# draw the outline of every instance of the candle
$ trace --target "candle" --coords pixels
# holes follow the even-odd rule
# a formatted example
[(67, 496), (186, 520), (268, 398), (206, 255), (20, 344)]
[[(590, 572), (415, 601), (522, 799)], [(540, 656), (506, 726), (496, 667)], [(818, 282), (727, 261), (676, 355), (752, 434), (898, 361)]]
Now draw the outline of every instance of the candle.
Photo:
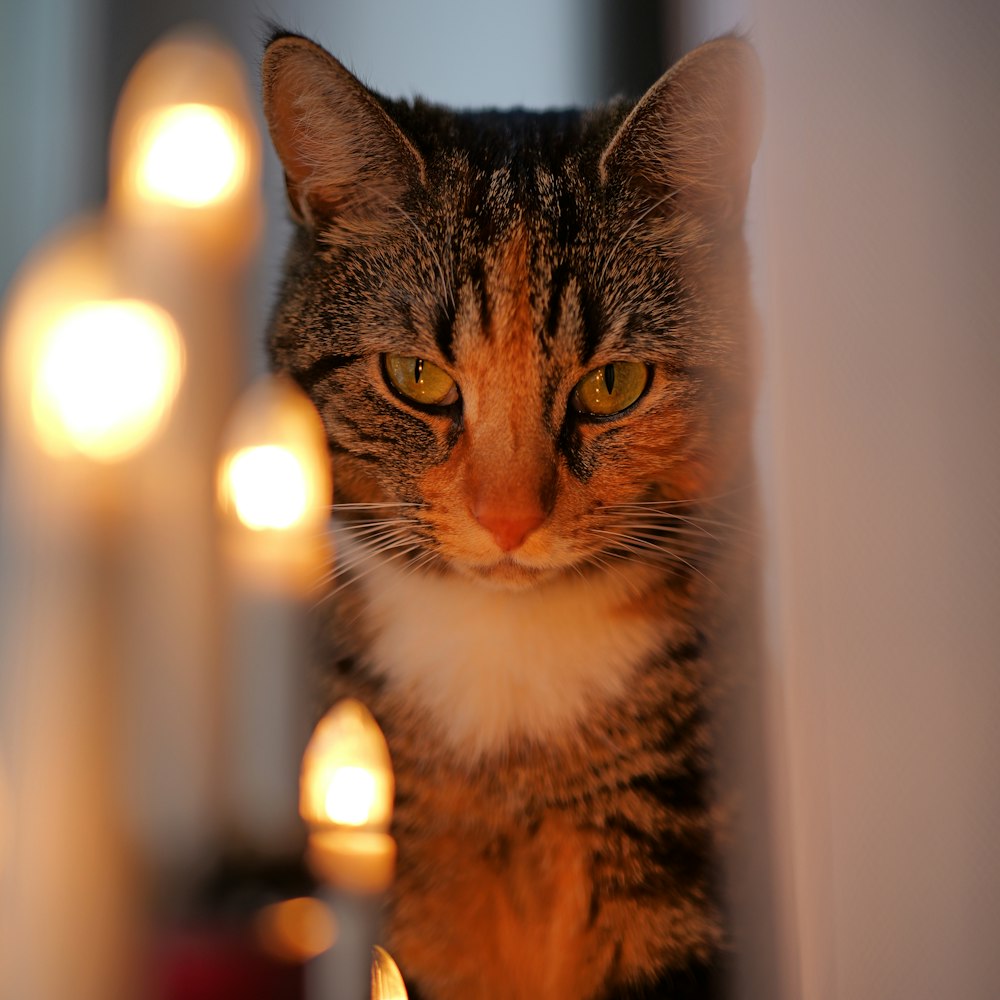
[(314, 963), (310, 984), (316, 996), (336, 1000), (358, 1000), (368, 994), (372, 980), (371, 955), (377, 937), (379, 913), (384, 893), (391, 883), (395, 861), (395, 844), (388, 832), (392, 810), (394, 782), (388, 748), (378, 725), (364, 706), (351, 699), (337, 703), (318, 724), (303, 757), (300, 787), (300, 811), (309, 829), (308, 861), (315, 874), (326, 884), (339, 930), (334, 946)]
[(110, 210), (140, 238), (133, 240), (136, 252), (161, 261), (162, 247), (150, 246), (145, 236), (165, 236), (175, 249), (189, 250), (221, 270), (240, 269), (253, 248), (262, 220), (259, 192), (260, 142), (242, 67), (235, 53), (208, 31), (187, 26), (167, 36), (145, 54), (132, 71), (119, 100), (112, 137)]
[(96, 1000), (125, 993), (133, 977), (131, 942), (139, 931), (133, 847), (122, 793), (124, 729), (120, 689), (124, 671), (119, 612), (125, 472), (165, 429), (183, 376), (183, 351), (176, 323), (162, 307), (136, 297), (122, 281), (108, 227), (97, 220), (67, 231), (30, 261), (18, 279), (6, 318), (3, 357), (3, 461), (0, 536), (2, 701), (4, 753), (10, 772), (11, 853), (2, 894), (5, 994), (29, 999), (65, 996)]
[(331, 489), (328, 451), (321, 422), (309, 399), (288, 379), (268, 376), (257, 382), (243, 395), (230, 420), (218, 474), (218, 496), (224, 519), (224, 546), (232, 641), (228, 687), (230, 711), (227, 781), (231, 833), (243, 847), (259, 853), (289, 853), (299, 849), (301, 834), (295, 791), (299, 759), (308, 734), (308, 707), (306, 703), (307, 615), (328, 560), (325, 528), (328, 519)]
[(407, 993), (402, 976), (394, 960), (384, 949), (376, 945), (373, 950), (371, 1000), (407, 1000)]
[(120, 96), (112, 136), (108, 211), (126, 278), (137, 293), (175, 316), (184, 337), (187, 376), (178, 397), (177, 414), (128, 485), (132, 501), (127, 523), (132, 579), (129, 586), (134, 734), (132, 786), (147, 847), (166, 892), (191, 891), (189, 874), (220, 846), (225, 820), (225, 632), (220, 594), (222, 569), (213, 496), (217, 451), (224, 424), (243, 377), (245, 350), (241, 337), (246, 273), (260, 227), (259, 142), (240, 60), (222, 43), (206, 31), (180, 29), (151, 48), (133, 69)]

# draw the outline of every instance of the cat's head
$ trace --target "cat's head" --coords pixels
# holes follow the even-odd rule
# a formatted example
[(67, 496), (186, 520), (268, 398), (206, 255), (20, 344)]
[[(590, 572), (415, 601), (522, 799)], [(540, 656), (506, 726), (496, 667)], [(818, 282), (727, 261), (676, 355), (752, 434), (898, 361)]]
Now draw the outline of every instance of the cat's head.
[[(301, 37), (284, 35), (270, 42), (263, 65), (265, 111), (284, 171), (295, 232), (270, 337), (272, 361), (304, 386), (323, 417), (332, 451), (336, 504), (394, 523), (382, 536), (397, 554), (488, 581), (517, 587), (554, 574), (604, 566), (623, 555), (654, 561), (653, 513), (716, 495), (732, 486), (747, 420), (747, 281), (741, 217), (758, 136), (757, 61), (748, 44), (732, 37), (707, 44), (678, 63), (634, 106), (620, 103), (591, 112), (457, 113), (429, 105), (385, 100), (369, 90), (322, 49)], [(626, 528), (645, 512), (647, 531)]]

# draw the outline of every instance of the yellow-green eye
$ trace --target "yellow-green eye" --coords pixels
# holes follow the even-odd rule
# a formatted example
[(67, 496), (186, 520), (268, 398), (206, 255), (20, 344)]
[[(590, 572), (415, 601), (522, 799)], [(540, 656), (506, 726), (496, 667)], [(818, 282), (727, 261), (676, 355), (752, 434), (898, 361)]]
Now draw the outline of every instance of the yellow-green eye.
[(637, 400), (647, 385), (650, 372), (645, 364), (634, 362), (613, 362), (593, 370), (577, 383), (572, 398), (573, 404), (577, 411), (585, 414), (607, 416), (621, 412)]
[(395, 389), (406, 398), (423, 405), (448, 405), (458, 400), (458, 391), (455, 381), (435, 364), (419, 357), (388, 354), (384, 356), (384, 365), (387, 378)]

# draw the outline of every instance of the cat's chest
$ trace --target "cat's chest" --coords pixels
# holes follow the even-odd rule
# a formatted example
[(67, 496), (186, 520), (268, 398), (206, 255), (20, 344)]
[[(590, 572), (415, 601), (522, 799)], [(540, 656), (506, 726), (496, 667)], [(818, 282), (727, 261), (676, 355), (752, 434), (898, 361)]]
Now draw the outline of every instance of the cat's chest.
[(655, 602), (636, 598), (636, 585), (645, 581), (616, 577), (571, 578), (523, 591), (497, 591), (460, 578), (412, 573), (406, 567), (373, 558), (361, 571), (367, 631), (372, 637), (366, 664), (397, 694), (412, 700), (431, 715), (444, 739), (465, 758), (500, 750), (513, 739), (544, 740), (561, 737), (603, 704), (621, 697), (634, 673), (662, 647), (670, 624), (650, 609)]

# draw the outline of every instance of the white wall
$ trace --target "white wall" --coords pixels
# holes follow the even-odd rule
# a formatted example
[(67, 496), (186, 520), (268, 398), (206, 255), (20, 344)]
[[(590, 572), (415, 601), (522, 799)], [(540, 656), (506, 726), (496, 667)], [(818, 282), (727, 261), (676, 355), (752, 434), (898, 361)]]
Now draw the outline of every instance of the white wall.
[(768, 138), (763, 165), (768, 390), (771, 406), (767, 431), (771, 509), (773, 737), (771, 768), (783, 796), (776, 849), (784, 864), (787, 997), (814, 1000), (985, 1000), (998, 995), (1000, 954), (994, 939), (1000, 924), (1000, 725), (1000, 551), (998, 431), (1000, 427), (1000, 283), (996, 278), (1000, 249), (1000, 150), (995, 103), (1000, 87), (1000, 9), (992, 2), (886, 4), (860, 0), (761, 0), (757, 35), (768, 72)]

